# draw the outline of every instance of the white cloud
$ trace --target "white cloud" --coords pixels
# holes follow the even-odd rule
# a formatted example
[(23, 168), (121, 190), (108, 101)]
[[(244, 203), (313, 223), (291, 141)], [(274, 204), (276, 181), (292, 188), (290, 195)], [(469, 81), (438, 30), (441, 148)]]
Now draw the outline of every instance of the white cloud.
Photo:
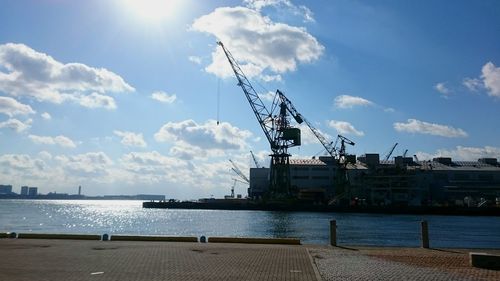
[(91, 152), (87, 153), (71, 156), (61, 155), (55, 157), (55, 159), (61, 164), (64, 169), (70, 173), (75, 175), (84, 177), (89, 176), (102, 176), (107, 175), (110, 169), (113, 162), (104, 152)]
[(45, 112), (41, 114), (41, 117), (46, 120), (50, 120), (52, 118), (50, 114), (47, 112)]
[(500, 147), (485, 146), (483, 147), (472, 147), (456, 146), (456, 148), (451, 150), (447, 149), (440, 149), (433, 153), (421, 152), (417, 152), (416, 154), (419, 160), (430, 160), (436, 157), (450, 157), (454, 160), (471, 161), (476, 161), (480, 158), (500, 158)]
[(115, 129), (114, 134), (122, 138), (121, 143), (126, 146), (146, 147), (147, 145), (143, 138), (143, 134), (141, 133), (136, 133), (125, 131), (120, 131), (116, 130)]
[[(274, 75), (296, 70), (298, 63), (307, 63), (317, 60), (324, 51), (324, 47), (310, 34), (303, 28), (291, 26), (283, 23), (276, 23), (256, 10), (243, 7), (222, 7), (216, 9), (211, 13), (196, 19), (191, 26), (192, 30), (203, 32), (214, 35), (217, 39), (222, 41), (238, 61), (244, 72), (249, 78), (264, 75)], [(228, 77), (233, 75), (230, 65), (220, 47), (216, 46), (212, 56), (212, 62), (205, 70), (220, 77)]]
[(79, 63), (69, 63), (65, 64), (57, 61), (48, 55), (34, 50), (23, 44), (6, 43), (0, 46), (0, 91), (15, 97), (26, 96), (33, 98), (39, 101), (49, 102), (59, 104), (68, 100), (89, 108), (100, 107), (111, 109), (116, 107), (113, 98), (104, 94), (111, 92), (131, 92), (135, 89), (125, 82), (122, 77), (104, 68), (95, 68)]
[(7, 116), (12, 117), (16, 115), (25, 115), (37, 113), (28, 105), (25, 105), (10, 97), (8, 97), (0, 96), (0, 113), (6, 114)]
[(447, 137), (451, 138), (460, 137), (467, 137), (468, 135), (465, 131), (459, 128), (455, 128), (450, 126), (426, 122), (414, 119), (408, 119), (406, 123), (397, 122), (393, 124), (395, 130), (399, 132), (404, 132), (424, 134)]
[(24, 132), (30, 128), (32, 123), (32, 119), (29, 119), (24, 122), (20, 121), (21, 120), (11, 118), (6, 121), (2, 122), (0, 122), (0, 128), (9, 128), (13, 130), (18, 133)]
[(287, 0), (244, 0), (248, 7), (260, 11), (262, 8), (270, 6), (274, 7), (280, 10), (286, 9), (294, 15), (301, 16), (303, 17), (304, 22), (313, 22), (315, 21), (311, 10), (305, 6), (301, 5), (297, 6), (292, 3), (291, 1)]
[(90, 108), (99, 108), (101, 107), (109, 110), (116, 109), (117, 107), (114, 98), (109, 96), (99, 94), (94, 92), (95, 93), (93, 93), (89, 95), (77, 97), (76, 99), (79, 99), (79, 104), (85, 107)]
[(45, 136), (29, 135), (30, 140), (34, 143), (39, 144), (58, 145), (62, 147), (72, 148), (76, 148), (76, 144), (69, 138), (65, 136), (60, 135), (55, 137)]
[(483, 65), (481, 79), (482, 77), (485, 88), (488, 90), (488, 95), (495, 97), (500, 97), (500, 67), (496, 67), (492, 62), (488, 62), (484, 66)]
[(366, 99), (360, 97), (347, 95), (339, 95), (341, 96), (337, 96), (334, 100), (334, 103), (335, 107), (344, 109), (356, 107), (354, 106), (369, 106), (374, 105), (374, 103)]
[(462, 84), (466, 87), (471, 91), (476, 92), (480, 89), (484, 87), (481, 80), (477, 78), (464, 78)]
[(218, 126), (216, 120), (209, 120), (202, 124), (198, 124), (192, 120), (186, 120), (179, 122), (169, 122), (162, 126), (158, 132), (154, 136), (158, 142), (174, 142), (182, 141), (192, 146), (202, 148), (202, 149), (239, 150), (246, 149), (248, 146), (246, 140), (252, 136), (252, 133), (246, 130), (242, 130), (226, 122), (221, 122)]
[[(301, 131), (301, 138), (302, 144), (306, 145), (309, 144), (317, 144), (321, 145), (321, 144), (318, 139), (311, 130), (305, 123), (301, 123), (303, 124), (298, 125), (298, 127)], [(321, 135), (327, 140), (332, 140), (332, 137), (326, 133), (316, 128)]]
[(349, 122), (343, 121), (330, 120), (328, 124), (331, 127), (335, 129), (341, 134), (349, 134), (359, 136), (364, 136), (364, 132), (363, 131), (359, 131), (351, 124)]
[(153, 93), (152, 92), (151, 98), (153, 99), (161, 102), (164, 103), (172, 104), (176, 99), (177, 98), (175, 94), (170, 95), (162, 91), (157, 91)]
[(258, 95), (261, 100), (263, 100), (271, 102), (274, 100), (276, 93), (272, 91), (269, 91), (265, 93), (259, 93)]
[(450, 89), (446, 87), (446, 82), (439, 82), (441, 83), (437, 83), (434, 87), (434, 89), (440, 93), (445, 96), (450, 94), (451, 93)]
[(23, 154), (5, 154), (0, 156), (0, 166), (2, 169), (1, 175), (4, 176), (5, 174), (16, 175), (22, 174), (24, 179), (29, 178), (36, 175), (39, 175), (40, 172), (45, 169), (46, 165), (44, 161), (39, 159), (32, 159), (29, 155)]
[(196, 56), (190, 56), (189, 55), (188, 60), (194, 63), (199, 65), (200, 64), (202, 63), (202, 59), (200, 57)]

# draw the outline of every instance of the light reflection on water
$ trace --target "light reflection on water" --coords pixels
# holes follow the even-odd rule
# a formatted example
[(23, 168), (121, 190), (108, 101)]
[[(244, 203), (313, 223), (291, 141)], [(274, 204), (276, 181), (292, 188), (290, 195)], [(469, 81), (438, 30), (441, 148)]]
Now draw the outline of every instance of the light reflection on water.
[(419, 246), (419, 233), (420, 221), (424, 219), (429, 221), (431, 247), (500, 248), (500, 218), (496, 217), (425, 216), (401, 215), (290, 212), (243, 211), (142, 209), (142, 201), (86, 200), (0, 200), (0, 231), (51, 233), (72, 233), (166, 235), (272, 237), (298, 237), (304, 243), (327, 244), (329, 237), (329, 220), (337, 219), (339, 244), (350, 245)]

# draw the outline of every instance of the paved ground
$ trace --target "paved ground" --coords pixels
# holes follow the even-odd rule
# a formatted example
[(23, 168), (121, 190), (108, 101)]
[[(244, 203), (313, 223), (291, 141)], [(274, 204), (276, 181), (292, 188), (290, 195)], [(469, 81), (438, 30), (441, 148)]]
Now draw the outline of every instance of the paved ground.
[(317, 280), (310, 256), (306, 247), (299, 246), (228, 244), (159, 242), (141, 242), (53, 240), (0, 239), (0, 280), (52, 281), (93, 280), (99, 281), (104, 280), (233, 280)]
[[(470, 267), (468, 253), (472, 251), (479, 252), (486, 252), (482, 250), (450, 250), (406, 248), (343, 247), (310, 247), (309, 251), (314, 259), (323, 280), (500, 280), (500, 271), (480, 269)], [(500, 253), (498, 250), (487, 250), (491, 253)]]
[[(189, 280), (333, 280), (500, 280), (500, 271), (471, 268), (468, 262), (468, 253), (474, 250), (446, 250), (407, 248), (342, 247), (312, 246), (225, 244), (201, 243), (93, 241), (57, 240), (0, 239), (0, 280), (52, 281), (67, 280)], [(488, 252), (500, 254), (498, 250)]]

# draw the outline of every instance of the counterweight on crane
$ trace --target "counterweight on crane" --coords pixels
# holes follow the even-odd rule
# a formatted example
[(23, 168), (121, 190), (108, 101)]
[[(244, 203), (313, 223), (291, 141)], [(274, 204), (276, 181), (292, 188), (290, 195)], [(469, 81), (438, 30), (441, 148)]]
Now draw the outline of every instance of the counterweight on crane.
[[(270, 192), (273, 196), (277, 195), (290, 194), (290, 177), (288, 148), (301, 145), (300, 134), (300, 129), (292, 127), (288, 119), (286, 105), (282, 103), (278, 104), (276, 98), (272, 106), (270, 112), (266, 107), (232, 55), (219, 40), (218, 44), (222, 49), (227, 58), (238, 81), (238, 85), (243, 91), (269, 143), (272, 152), (271, 156), (270, 175)], [(274, 110), (279, 108), (279, 112), (274, 115)]]

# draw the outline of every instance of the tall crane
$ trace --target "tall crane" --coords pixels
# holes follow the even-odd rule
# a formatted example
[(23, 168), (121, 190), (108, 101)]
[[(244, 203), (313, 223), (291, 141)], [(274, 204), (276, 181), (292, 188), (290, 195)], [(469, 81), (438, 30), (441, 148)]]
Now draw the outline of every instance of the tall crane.
[(387, 161), (391, 158), (390, 157), (394, 151), (396, 147), (398, 144), (399, 143), (395, 143), (391, 148), (389, 152), (387, 154), (385, 158), (385, 161)]
[(251, 150), (250, 153), (251, 155), (256, 168), (260, 168), (260, 166), (253, 152)]
[(328, 153), (335, 159), (336, 157), (336, 149), (332, 141), (328, 142), (318, 129), (317, 129), (306, 119), (298, 112), (290, 100), (279, 90), (277, 89), (276, 94), (282, 103), (286, 105), (287, 109), (298, 124), (305, 123), (311, 131), (316, 137), (320, 142)]
[[(271, 156), (270, 175), (270, 192), (275, 195), (282, 194), (290, 194), (290, 177), (288, 148), (301, 145), (300, 134), (300, 129), (291, 127), (288, 117), (286, 105), (282, 103), (278, 104), (279, 100), (275, 99), (270, 112), (266, 107), (236, 61), (233, 56), (225, 47), (221, 41), (216, 43), (221, 47), (229, 62), (238, 82), (254, 113), (256, 118), (268, 141), (272, 152)], [(280, 112), (273, 112), (278, 109)]]

